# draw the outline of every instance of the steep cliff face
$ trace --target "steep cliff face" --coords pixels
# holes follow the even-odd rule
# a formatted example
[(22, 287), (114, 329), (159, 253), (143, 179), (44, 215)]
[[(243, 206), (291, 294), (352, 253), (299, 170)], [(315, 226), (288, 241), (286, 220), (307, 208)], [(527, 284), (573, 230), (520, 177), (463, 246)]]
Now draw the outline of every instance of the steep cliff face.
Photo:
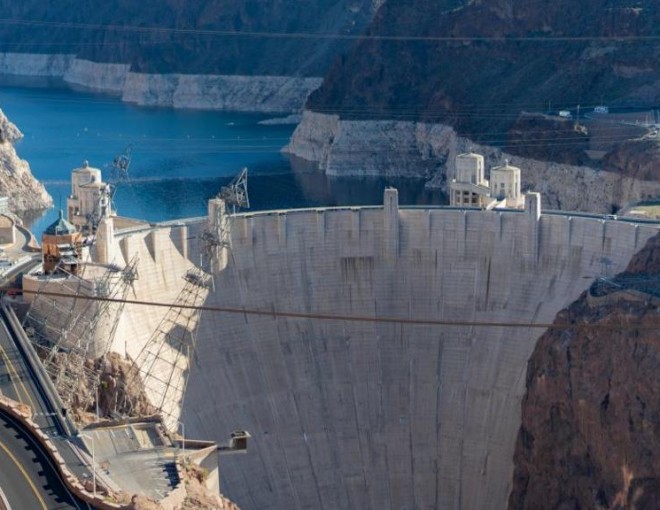
[(240, 111), (279, 112), (300, 111), (309, 94), (318, 87), (333, 58), (350, 45), (351, 39), (333, 36), (358, 35), (379, 7), (382, 0), (333, 0), (311, 1), (214, 0), (206, 2), (184, 2), (177, 0), (156, 2), (64, 0), (53, 5), (35, 0), (20, 2), (0, 0), (0, 7), (6, 20), (0, 27), (0, 74), (12, 75), (58, 77), (75, 86), (119, 95), (127, 102), (176, 108), (219, 109)]
[(611, 171), (639, 179), (647, 180), (660, 181), (660, 141), (657, 139), (637, 140), (621, 144), (605, 156), (604, 161), (604, 167)]
[(9, 197), (11, 212), (21, 213), (26, 211), (44, 209), (52, 206), (52, 200), (42, 184), (34, 178), (27, 162), (18, 157), (13, 144), (23, 136), (16, 126), (8, 120), (0, 109), (0, 195)]
[(548, 332), (540, 339), (528, 364), (527, 392), (522, 405), (522, 424), (516, 445), (514, 484), (509, 504), (509, 509), (582, 509), (593, 508), (650, 509), (660, 507), (660, 469), (658, 449), (660, 442), (660, 407), (657, 396), (660, 391), (660, 383), (657, 375), (660, 368), (660, 338), (658, 334), (658, 309), (660, 298), (660, 236), (656, 236), (633, 258), (626, 271), (615, 278), (615, 286), (603, 282), (558, 315), (555, 323), (580, 327), (567, 330), (556, 329)]

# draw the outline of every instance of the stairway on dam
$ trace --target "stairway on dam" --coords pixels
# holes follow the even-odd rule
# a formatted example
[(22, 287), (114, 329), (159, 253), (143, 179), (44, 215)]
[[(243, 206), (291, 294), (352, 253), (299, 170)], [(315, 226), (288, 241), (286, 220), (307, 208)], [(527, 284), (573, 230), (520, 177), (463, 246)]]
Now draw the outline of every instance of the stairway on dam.
[[(337, 320), (207, 312), (202, 314), (181, 417), (189, 434), (220, 441), (235, 429), (248, 429), (254, 438), (250, 453), (221, 463), (221, 490), (244, 509), (505, 508), (511, 487), (514, 445), (520, 423), (520, 407), (528, 359), (543, 328), (506, 326), (551, 323), (558, 311), (578, 297), (599, 276), (616, 274), (658, 229), (658, 225), (567, 214), (541, 214), (538, 195), (529, 194), (526, 211), (488, 211), (447, 208), (398, 208), (396, 190), (386, 190), (384, 207), (291, 210), (236, 215), (229, 220), (228, 248), (221, 248), (215, 265), (214, 284), (204, 304), (208, 306), (331, 315), (490, 323), (490, 327)], [(105, 246), (98, 249), (108, 261), (126, 262), (137, 252), (139, 265), (133, 298), (172, 302), (183, 284), (182, 275), (199, 259), (201, 248), (196, 241), (207, 226), (204, 218), (145, 228), (102, 232)], [(120, 321), (113, 350), (135, 354), (163, 315), (164, 309), (127, 306)]]

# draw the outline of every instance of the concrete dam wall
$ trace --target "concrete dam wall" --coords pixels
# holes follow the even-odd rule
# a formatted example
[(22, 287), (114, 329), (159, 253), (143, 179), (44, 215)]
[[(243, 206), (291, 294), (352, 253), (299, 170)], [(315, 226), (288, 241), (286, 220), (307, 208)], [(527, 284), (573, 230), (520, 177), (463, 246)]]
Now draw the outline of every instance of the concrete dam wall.
[[(231, 431), (246, 428), (253, 436), (248, 454), (221, 459), (221, 490), (244, 509), (505, 509), (512, 482), (514, 444), (519, 427), (527, 361), (543, 329), (505, 327), (506, 323), (548, 323), (600, 275), (616, 274), (657, 230), (657, 225), (556, 214), (540, 214), (533, 199), (527, 211), (498, 211), (398, 208), (396, 192), (386, 191), (384, 207), (327, 209), (240, 214), (230, 219), (229, 250), (222, 250), (206, 305), (212, 306), (332, 315), (502, 323), (486, 327), (318, 319), (204, 312), (199, 325), (196, 350), (181, 414), (188, 435), (225, 441)], [(172, 302), (189, 260), (200, 260), (196, 241), (205, 225), (198, 220), (183, 226), (161, 227), (157, 234), (143, 230), (105, 234), (111, 247), (103, 257), (119, 260), (139, 251), (141, 276), (135, 284), (135, 297)], [(120, 353), (129, 337), (129, 351), (136, 351), (163, 309), (127, 306), (114, 342)]]

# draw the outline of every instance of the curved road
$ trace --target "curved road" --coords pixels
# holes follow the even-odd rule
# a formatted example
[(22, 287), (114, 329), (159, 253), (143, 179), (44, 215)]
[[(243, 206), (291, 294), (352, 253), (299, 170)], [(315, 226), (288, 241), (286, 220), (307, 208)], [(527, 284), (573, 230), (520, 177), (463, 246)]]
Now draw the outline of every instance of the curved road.
[(68, 490), (61, 480), (50, 459), (45, 453), (38, 442), (29, 435), (21, 424), (8, 414), (0, 411), (0, 485), (12, 509), (21, 510), (86, 509), (90, 508), (87, 504), (76, 499)]

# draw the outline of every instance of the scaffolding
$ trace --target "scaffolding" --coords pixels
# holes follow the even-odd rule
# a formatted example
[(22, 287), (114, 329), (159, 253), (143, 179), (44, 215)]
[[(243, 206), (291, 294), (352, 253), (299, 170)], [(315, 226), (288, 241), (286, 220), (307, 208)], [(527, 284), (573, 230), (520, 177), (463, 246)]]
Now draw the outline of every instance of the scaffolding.
[(93, 360), (106, 354), (110, 349), (129, 289), (137, 277), (137, 257), (123, 269), (113, 265), (107, 266), (99, 278), (87, 279), (58, 270), (44, 278), (26, 316), (23, 324), (65, 408), (85, 411), (89, 409), (94, 400), (100, 377)]
[(162, 416), (167, 427), (174, 431), (183, 401), (196, 340), (196, 331), (201, 315), (200, 307), (205, 300), (211, 286), (211, 276), (200, 268), (197, 267), (186, 272), (184, 276), (185, 283), (174, 303), (169, 308), (161, 321), (134, 361), (135, 370), (130, 371), (141, 379), (141, 385), (152, 405)]

